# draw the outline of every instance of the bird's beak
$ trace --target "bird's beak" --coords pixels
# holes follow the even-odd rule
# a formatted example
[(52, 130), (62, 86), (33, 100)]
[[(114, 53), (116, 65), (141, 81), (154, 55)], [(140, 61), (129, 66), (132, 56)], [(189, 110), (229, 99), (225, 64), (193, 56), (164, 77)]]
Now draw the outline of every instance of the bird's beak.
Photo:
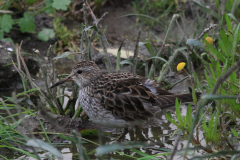
[(75, 75), (72, 73), (70, 75), (63, 79), (57, 82), (50, 87), (51, 89), (55, 87), (68, 81), (72, 81), (72, 77)]

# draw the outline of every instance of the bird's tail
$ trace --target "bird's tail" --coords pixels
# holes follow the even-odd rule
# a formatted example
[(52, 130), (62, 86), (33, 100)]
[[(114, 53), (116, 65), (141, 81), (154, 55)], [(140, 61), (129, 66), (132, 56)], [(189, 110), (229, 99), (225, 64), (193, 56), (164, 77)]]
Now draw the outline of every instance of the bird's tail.
[[(162, 109), (175, 105), (176, 98), (178, 98), (178, 101), (182, 103), (187, 102), (191, 102), (193, 100), (192, 93), (188, 93), (188, 94), (171, 95), (164, 95), (159, 97), (158, 100), (160, 103), (161, 109)], [(198, 100), (199, 99), (201, 94), (200, 92), (196, 92), (196, 96)]]

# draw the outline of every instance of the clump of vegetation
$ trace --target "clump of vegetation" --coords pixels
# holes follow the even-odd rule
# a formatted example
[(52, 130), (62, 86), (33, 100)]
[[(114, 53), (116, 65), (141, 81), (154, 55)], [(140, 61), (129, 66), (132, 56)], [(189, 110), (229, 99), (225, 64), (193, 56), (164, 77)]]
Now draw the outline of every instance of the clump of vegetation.
[[(38, 39), (46, 42), (50, 40), (54, 40), (56, 41), (54, 49), (58, 53), (62, 53), (66, 50), (75, 51), (75, 52), (79, 51), (74, 42), (79, 41), (79, 37), (76, 31), (72, 31), (68, 29), (61, 21), (69, 15), (72, 15), (72, 17), (76, 18), (76, 14), (80, 14), (80, 11), (76, 11), (76, 5), (83, 5), (83, 2), (79, 3), (78, 1), (62, 0), (39, 0), (41, 1), (33, 0), (29, 0), (17, 1), (7, 0), (0, 3), (0, 40), (10, 41), (13, 42), (9, 33), (13, 30), (20, 30), (22, 33), (37, 34)], [(36, 31), (35, 20), (36, 16), (44, 11), (49, 17), (49, 18), (54, 17), (58, 17), (60, 13), (62, 15), (62, 19), (58, 18), (52, 20), (53, 28), (44, 28), (40, 31)], [(92, 6), (99, 8), (104, 2), (103, 0), (93, 1)], [(68, 11), (68, 7), (72, 9), (72, 11)], [(81, 15), (83, 15), (83, 11), (81, 11)], [(75, 40), (77, 36), (78, 40)]]
[[(129, 59), (121, 61), (120, 56), (123, 43), (120, 45), (117, 56), (116, 72), (121, 69), (121, 64), (131, 65), (133, 73), (136, 73), (137, 64), (145, 67), (146, 78), (155, 78), (159, 83), (163, 81), (165, 76), (172, 67), (176, 71), (184, 71), (187, 75), (186, 79), (190, 79), (193, 97), (193, 102), (194, 106), (188, 105), (186, 114), (181, 113), (181, 105), (176, 98), (176, 112), (172, 113), (167, 112), (165, 115), (169, 122), (176, 126), (178, 130), (171, 137), (179, 135), (172, 149), (161, 148), (164, 152), (152, 155), (133, 148), (146, 147), (157, 145), (162, 145), (158, 142), (145, 143), (139, 142), (116, 144), (102, 145), (98, 147), (94, 153), (99, 156), (112, 152), (132, 158), (137, 160), (137, 156), (130, 154), (125, 154), (115, 150), (129, 149), (133, 152), (140, 155), (142, 159), (160, 159), (156, 157), (168, 156), (168, 159), (173, 159), (174, 156), (181, 156), (201, 159), (215, 157), (230, 157), (233, 159), (237, 158), (239, 151), (239, 120), (240, 114), (239, 97), (240, 79), (239, 70), (240, 62), (239, 58), (240, 24), (235, 19), (234, 14), (230, 14), (218, 15), (210, 13), (208, 8), (203, 4), (194, 1), (204, 12), (206, 16), (212, 15), (222, 19), (221, 23), (207, 27), (201, 26), (202, 30), (193, 34), (197, 38), (188, 37), (185, 33), (170, 51), (171, 54), (168, 60), (161, 55), (163, 46), (157, 51), (153, 49), (155, 47), (149, 42), (140, 42), (141, 31), (140, 30), (136, 42), (133, 59)], [(21, 76), (24, 87), (24, 92), (1, 100), (0, 107), (8, 112), (14, 123), (10, 123), (7, 118), (2, 117), (0, 124), (1, 140), (3, 147), (20, 152), (37, 159), (41, 158), (34, 148), (39, 148), (49, 152), (53, 156), (62, 160), (62, 154), (57, 151), (48, 137), (48, 134), (42, 126), (43, 133), (46, 138), (45, 142), (35, 138), (33, 134), (29, 136), (15, 129), (25, 118), (23, 114), (27, 116), (31, 115), (35, 116), (33, 111), (20, 107), (18, 96), (26, 95), (27, 99), (32, 92), (37, 92), (44, 104), (39, 109), (44, 112), (48, 108), (52, 113), (56, 114), (67, 115), (72, 118), (79, 117), (82, 111), (81, 106), (77, 106), (77, 110), (74, 109), (77, 102), (77, 85), (71, 85), (72, 94), (70, 96), (64, 94), (66, 87), (65, 85), (60, 89), (49, 90), (50, 83), (56, 82), (57, 75), (55, 72), (53, 60), (66, 57), (70, 55), (76, 55), (77, 60), (86, 59), (92, 60), (91, 49), (91, 43), (96, 36), (102, 45), (105, 55), (105, 65), (110, 73), (112, 68), (107, 49), (108, 44), (106, 38), (99, 26), (105, 14), (99, 19), (92, 15), (93, 20), (98, 23), (90, 27), (85, 17), (84, 28), (81, 32), (80, 52), (66, 52), (54, 58), (49, 50), (47, 67), (42, 69), (47, 90), (37, 87), (29, 73), (22, 58), (20, 53), (16, 53), (20, 60), (17, 65), (12, 63)], [(53, 133), (75, 144), (79, 152), (77, 155), (79, 159), (89, 159), (89, 153), (83, 146), (83, 140), (93, 143), (93, 142), (83, 139), (79, 133), (74, 131), (69, 135), (65, 135), (58, 133)], [(144, 63), (138, 62), (138, 47), (143, 44), (150, 53), (150, 58), (145, 59)], [(203, 81), (196, 73), (193, 67), (193, 63), (196, 59), (200, 62), (199, 66), (203, 66), (204, 70)], [(163, 42), (165, 44), (168, 35), (176, 21), (181, 16), (175, 14), (171, 20)], [(26, 146), (33, 147), (34, 153), (34, 154), (15, 146), (20, 144)], [(19, 120), (15, 120), (13, 115), (8, 111), (13, 108), (18, 110)], [(182, 139), (187, 140), (187, 144), (184, 149), (177, 150), (179, 143)], [(201, 155), (192, 154), (188, 155), (190, 150), (200, 150), (205, 154)], [(155, 74), (157, 67), (160, 61), (164, 64), (159, 74)], [(197, 100), (195, 93), (200, 90), (202, 94), (201, 100)], [(87, 3), (84, 4), (84, 13), (86, 18), (87, 9), (91, 10)], [(27, 106), (34, 106), (30, 98), (24, 103)], [(64, 109), (63, 105), (65, 96), (70, 98)], [(180, 55), (183, 57), (178, 66), (173, 62), (179, 60)], [(68, 38), (63, 38), (63, 43), (69, 43)], [(59, 79), (68, 75), (58, 75)], [(190, 143), (194, 145), (191, 149), (189, 146)], [(170, 84), (170, 89), (176, 84)], [(17, 66), (24, 66), (23, 70)], [(66, 36), (72, 36), (70, 33)], [(148, 67), (150, 63), (151, 68)]]
[(167, 1), (163, 0), (149, 0), (145, 1), (139, 0), (135, 0), (137, 1), (133, 1), (133, 6), (135, 13), (134, 15), (136, 15), (141, 23), (143, 23), (148, 26), (152, 27), (156, 25), (161, 25), (162, 27), (166, 24), (164, 23), (168, 18), (169, 20), (169, 15), (171, 15), (176, 12), (177, 5), (175, 0), (171, 0)]
[[(41, 12), (44, 11), (49, 14), (51, 13), (52, 14), (56, 13), (56, 10), (67, 10), (67, 6), (72, 2), (69, 0), (64, 0), (56, 1), (58, 0), (42, 1), (31, 0), (17, 1), (12, 1), (8, 0), (2, 2), (0, 8), (2, 10), (4, 10), (1, 16), (0, 23), (1, 24), (0, 29), (0, 40), (4, 39), (4, 33), (8, 33), (12, 30), (14, 25), (17, 25), (22, 33), (35, 33), (35, 16)], [(48, 38), (54, 38), (54, 31), (51, 29), (47, 29), (47, 28), (39, 32), (38, 36), (40, 40), (46, 41), (50, 39)], [(21, 15), (20, 18), (16, 18), (15, 19), (16, 15)], [(16, 12), (9, 11), (9, 9), (16, 10)]]

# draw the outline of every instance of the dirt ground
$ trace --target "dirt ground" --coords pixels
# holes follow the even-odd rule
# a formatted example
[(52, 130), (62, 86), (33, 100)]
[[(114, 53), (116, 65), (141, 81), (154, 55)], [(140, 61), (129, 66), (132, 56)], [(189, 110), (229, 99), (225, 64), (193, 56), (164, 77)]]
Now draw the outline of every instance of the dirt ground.
[[(108, 14), (104, 19), (102, 23), (102, 29), (105, 30), (105, 34), (109, 42), (110, 46), (109, 48), (118, 48), (121, 43), (123, 39), (128, 39), (124, 47), (128, 48), (133, 51), (135, 46), (135, 42), (139, 29), (143, 30), (142, 31), (140, 41), (145, 41), (146, 38), (150, 38), (151, 32), (157, 36), (161, 39), (164, 39), (165, 33), (160, 29), (157, 31), (153, 29), (145, 29), (144, 25), (136, 26), (136, 16), (123, 16), (127, 14), (133, 13), (132, 8), (128, 5), (118, 7), (107, 7), (100, 11), (100, 15), (105, 12), (108, 12)], [(59, 115), (55, 115), (46, 112), (42, 113), (40, 110), (37, 114), (37, 118), (35, 117), (29, 117), (26, 122), (25, 126), (24, 126), (26, 131), (37, 132), (41, 132), (42, 128), (40, 124), (38, 118), (42, 121), (47, 132), (71, 133), (69, 131), (74, 129), (78, 131), (85, 129), (98, 129), (99, 125), (94, 124), (87, 120), (83, 120), (80, 118), (72, 119), (68, 117)], [(12, 35), (12, 40), (13, 38), (17, 44), (23, 41), (22, 45), (22, 49), (32, 54), (36, 49), (40, 51), (40, 57), (45, 60), (48, 47), (54, 43), (52, 41), (48, 42), (39, 41), (36, 35), (28, 34), (23, 34), (19, 32)], [(73, 65), (74, 61), (70, 59), (61, 59), (56, 62), (56, 67), (60, 74), (65, 73), (69, 73)], [(51, 18), (47, 18), (44, 13), (37, 16), (36, 21), (37, 30), (41, 30), (41, 28), (52, 27)], [(189, 83), (188, 81), (185, 81), (179, 85), (175, 86), (173, 92), (181, 93), (188, 92), (187, 87)], [(184, 75), (172, 72), (166, 77), (173, 83), (180, 79), (184, 77)], [(65, 24), (70, 28), (80, 28), (80, 22), (73, 21)], [(140, 47), (140, 54), (149, 55), (148, 50), (144, 47)], [(101, 53), (93, 48), (93, 55), (95, 56)], [(58, 141), (56, 136), (51, 136), (51, 141)], [(116, 57), (112, 55), (111, 57), (113, 61), (116, 60)], [(38, 84), (43, 85), (42, 80), (40, 79)], [(99, 64), (100, 68), (104, 69), (101, 64)], [(129, 70), (129, 68), (125, 68), (125, 70)], [(156, 46), (160, 48), (162, 46)]]

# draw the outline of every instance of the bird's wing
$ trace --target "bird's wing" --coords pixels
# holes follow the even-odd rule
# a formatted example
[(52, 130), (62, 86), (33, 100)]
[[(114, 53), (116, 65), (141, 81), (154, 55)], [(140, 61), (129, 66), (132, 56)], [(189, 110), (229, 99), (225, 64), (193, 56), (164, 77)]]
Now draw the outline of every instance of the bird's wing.
[(98, 91), (101, 100), (101, 104), (108, 110), (112, 112), (116, 117), (130, 121), (133, 121), (138, 119), (145, 120), (152, 116), (157, 112), (164, 108), (174, 105), (177, 97), (180, 101), (184, 102), (188, 101), (192, 99), (192, 95), (190, 94), (175, 95), (165, 90), (161, 89), (155, 81), (145, 79), (141, 77), (128, 75), (129, 76), (119, 78), (120, 74), (112, 74), (112, 76), (108, 75), (107, 79), (103, 77), (103, 81), (99, 83), (98, 87)]
[(158, 87), (157, 83), (152, 81), (147, 81), (140, 77), (134, 76), (136, 77), (130, 77), (118, 79), (118, 76), (116, 76), (111, 79), (108, 74), (108, 79), (104, 81), (107, 82), (102, 84), (100, 80), (98, 95), (101, 95), (101, 102), (105, 109), (110, 110), (116, 117), (130, 121), (136, 120), (138, 119), (145, 120), (149, 117), (152, 117), (155, 112), (159, 111), (162, 105), (164, 106), (170, 104), (174, 104), (174, 100), (167, 98), (158, 98), (159, 95), (170, 95), (172, 94)]

